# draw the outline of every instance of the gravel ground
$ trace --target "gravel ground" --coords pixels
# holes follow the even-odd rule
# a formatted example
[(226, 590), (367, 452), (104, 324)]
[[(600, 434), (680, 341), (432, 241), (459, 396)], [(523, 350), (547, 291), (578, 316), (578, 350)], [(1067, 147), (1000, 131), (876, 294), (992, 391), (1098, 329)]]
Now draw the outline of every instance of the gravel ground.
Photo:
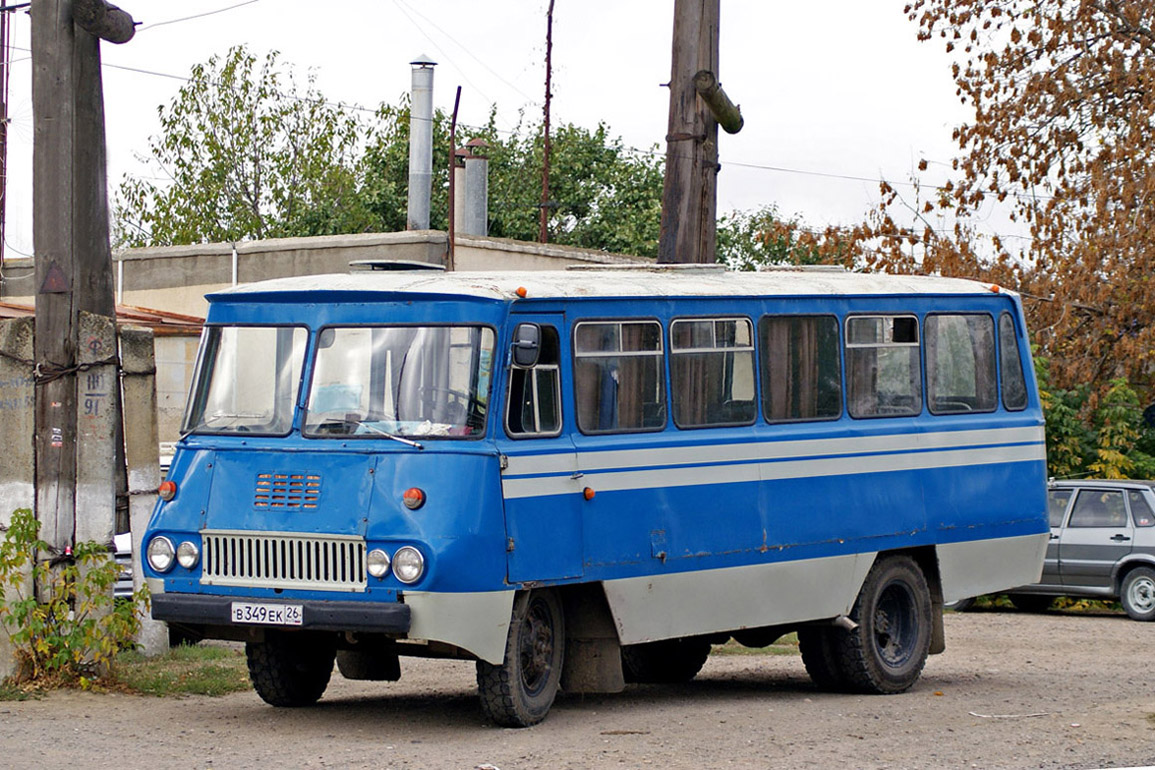
[(798, 656), (713, 655), (694, 683), (678, 686), (631, 686), (621, 695), (560, 696), (549, 718), (540, 726), (522, 730), (494, 728), (481, 722), (472, 663), (403, 659), (403, 679), (396, 683), (351, 682), (337, 674), (317, 707), (275, 710), (249, 692), (219, 698), (193, 697), (178, 699), (63, 692), (36, 701), (0, 703), (0, 765), (13, 768), (117, 767), (138, 768), (485, 768), (830, 768), (1110, 768), (1155, 765), (1155, 693), (1149, 661), (1155, 625), (1134, 622), (1121, 615), (1028, 614), (1009, 612), (947, 613), (947, 652), (930, 658), (920, 682), (908, 693), (891, 697), (822, 694), (812, 687)]

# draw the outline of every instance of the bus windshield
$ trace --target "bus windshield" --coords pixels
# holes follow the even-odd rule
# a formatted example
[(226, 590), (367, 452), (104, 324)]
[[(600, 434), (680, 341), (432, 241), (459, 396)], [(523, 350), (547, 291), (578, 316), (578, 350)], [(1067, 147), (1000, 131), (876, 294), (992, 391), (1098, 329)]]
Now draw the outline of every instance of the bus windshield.
[(319, 334), (303, 432), (306, 436), (379, 438), (383, 435), (456, 438), (484, 436), (494, 349), (494, 331), (481, 326), (359, 326), (325, 328)]
[(205, 328), (194, 386), (182, 433), (252, 433), (268, 435), (287, 435), (291, 429), (307, 342), (307, 331), (304, 327), (210, 326)]

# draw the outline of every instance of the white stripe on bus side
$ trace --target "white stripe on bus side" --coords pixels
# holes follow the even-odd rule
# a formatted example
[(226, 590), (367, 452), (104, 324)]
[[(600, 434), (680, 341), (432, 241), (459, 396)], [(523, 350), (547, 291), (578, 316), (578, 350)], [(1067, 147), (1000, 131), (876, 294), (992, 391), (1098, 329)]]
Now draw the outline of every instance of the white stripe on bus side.
[[(644, 467), (701, 464), (703, 457), (708, 456), (715, 463), (720, 463), (835, 455), (863, 454), (1023, 443), (1038, 443), (1044, 440), (1042, 427), (1027, 427), (924, 433), (907, 433), (872, 436), (748, 443), (702, 444), (687, 446), (580, 452), (579, 456), (580, 470), (589, 471)], [(571, 453), (511, 456), (504, 476), (540, 475), (573, 471)]]
[[(730, 459), (709, 455), (704, 447), (698, 447), (700, 463), (703, 456), (711, 456), (714, 462), (692, 466), (657, 468), (647, 467), (618, 471), (587, 471), (580, 484), (567, 475), (503, 478), (503, 494), (506, 499), (559, 495), (573, 492), (581, 486), (591, 486), (599, 492), (747, 482), (930, 469), (1045, 460), (1045, 446), (1042, 442), (1019, 445), (913, 451), (894, 451), (877, 454), (854, 453), (836, 457), (806, 457), (802, 459), (789, 459), (777, 453), (760, 462), (724, 462)], [(644, 465), (646, 452), (642, 451), (635, 456), (634, 466)]]

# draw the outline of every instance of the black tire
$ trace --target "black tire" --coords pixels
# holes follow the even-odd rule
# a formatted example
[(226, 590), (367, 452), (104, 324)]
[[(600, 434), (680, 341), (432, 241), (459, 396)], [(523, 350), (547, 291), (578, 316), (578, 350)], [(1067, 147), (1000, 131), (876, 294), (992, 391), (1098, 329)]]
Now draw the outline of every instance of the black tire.
[(687, 682), (693, 679), (705, 664), (711, 650), (709, 641), (698, 638), (679, 638), (635, 645), (623, 646), (621, 650), (624, 677), (626, 682), (639, 683), (659, 683), (666, 684)]
[(299, 707), (313, 704), (323, 695), (331, 676), (336, 652), (334, 639), (329, 636), (283, 633), (269, 631), (263, 642), (247, 642), (245, 648), (250, 678), (257, 694), (268, 704), (280, 707)]
[(1032, 613), (1040, 613), (1048, 610), (1054, 601), (1054, 597), (1034, 594), (1010, 594), (1008, 597), (1014, 607), (1020, 611)]
[(515, 599), (503, 664), (497, 665), (482, 661), (477, 661), (477, 680), (482, 710), (487, 719), (501, 726), (524, 727), (541, 722), (549, 712), (559, 688), (564, 660), (565, 630), (562, 604), (554, 591), (546, 589), (519, 594)]
[(858, 625), (852, 632), (836, 627), (828, 629), (832, 652), (837, 661), (840, 684), (850, 691), (875, 694), (892, 694), (906, 691), (918, 680), (929, 653), (932, 627), (932, 609), (930, 593), (925, 577), (916, 563), (910, 557), (894, 556), (877, 561), (867, 576), (849, 617)]
[(1137, 567), (1128, 572), (1123, 582), (1120, 597), (1121, 603), (1124, 609), (1131, 618), (1138, 621), (1150, 621), (1155, 620), (1155, 571), (1147, 567)]
[(944, 605), (944, 609), (948, 610), (952, 610), (956, 612), (966, 612), (973, 608), (976, 598), (974, 597), (969, 597), (952, 602)]
[(842, 691), (846, 685), (840, 666), (835, 646), (835, 635), (839, 633), (846, 634), (840, 629), (822, 626), (805, 626), (798, 629), (797, 634), (802, 661), (809, 676), (818, 688), (829, 691)]

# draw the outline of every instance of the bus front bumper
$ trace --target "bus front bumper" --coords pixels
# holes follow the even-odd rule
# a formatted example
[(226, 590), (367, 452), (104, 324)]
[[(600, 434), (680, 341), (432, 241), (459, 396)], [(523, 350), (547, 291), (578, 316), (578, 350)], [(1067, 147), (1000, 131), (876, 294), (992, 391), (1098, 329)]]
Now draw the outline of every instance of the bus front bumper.
[[(272, 601), (245, 597), (197, 595), (193, 594), (158, 594), (151, 597), (151, 612), (153, 619), (173, 623), (195, 626), (301, 629), (306, 630), (401, 634), (409, 633), (411, 622), (411, 611), (409, 606), (399, 603), (382, 603), (310, 600), (298, 601)], [(254, 604), (272, 608), (285, 607), (300, 608), (300, 623), (248, 623), (234, 619), (234, 606), (238, 604)]]

